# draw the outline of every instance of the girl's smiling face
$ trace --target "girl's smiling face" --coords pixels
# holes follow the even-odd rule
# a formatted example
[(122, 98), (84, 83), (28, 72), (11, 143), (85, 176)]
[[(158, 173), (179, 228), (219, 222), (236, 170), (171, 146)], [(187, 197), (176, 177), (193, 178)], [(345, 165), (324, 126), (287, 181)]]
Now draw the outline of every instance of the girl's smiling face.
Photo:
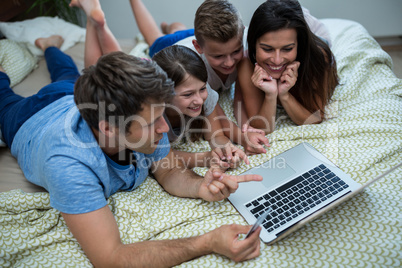
[(256, 48), (256, 53), (255, 57), (257, 62), (271, 77), (275, 79), (279, 79), (286, 68), (286, 66), (296, 60), (297, 54), (297, 33), (295, 29), (282, 29), (280, 30), (266, 33), (257, 39)]
[(201, 81), (193, 76), (188, 75), (184, 82), (175, 87), (175, 91), (176, 95), (172, 100), (171, 104), (181, 111), (181, 113), (190, 117), (196, 117), (200, 115), (203, 107), (203, 105), (208, 96), (207, 88), (206, 87), (206, 83)]

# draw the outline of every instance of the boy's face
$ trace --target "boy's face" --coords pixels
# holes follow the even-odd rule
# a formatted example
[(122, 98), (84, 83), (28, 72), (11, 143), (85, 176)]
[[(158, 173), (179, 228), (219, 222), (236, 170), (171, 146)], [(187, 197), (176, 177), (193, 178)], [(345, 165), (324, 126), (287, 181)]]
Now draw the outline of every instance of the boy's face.
[(242, 37), (235, 37), (225, 42), (219, 42), (211, 40), (205, 39), (203, 46), (200, 46), (196, 40), (193, 41), (193, 45), (200, 54), (204, 54), (208, 62), (212, 68), (216, 71), (218, 75), (222, 75), (225, 76), (229, 75), (235, 71), (237, 65), (243, 56), (243, 48)]

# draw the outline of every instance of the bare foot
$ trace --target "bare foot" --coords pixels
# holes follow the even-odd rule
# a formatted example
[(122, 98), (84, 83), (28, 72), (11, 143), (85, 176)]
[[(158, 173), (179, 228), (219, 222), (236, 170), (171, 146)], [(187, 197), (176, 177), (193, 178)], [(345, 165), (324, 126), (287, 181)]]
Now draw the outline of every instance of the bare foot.
[(101, 8), (101, 6), (99, 0), (71, 0), (70, 4), (68, 5), (71, 7), (76, 7), (81, 8), (85, 12), (88, 19), (96, 26), (103, 26), (105, 23), (105, 18), (104, 13)]
[(71, 0), (69, 6), (72, 7), (77, 7), (82, 9), (82, 8), (78, 0)]
[(55, 47), (60, 48), (64, 41), (64, 39), (59, 35), (52, 35), (52, 36), (45, 38), (39, 38), (35, 40), (35, 45), (39, 48), (44, 51), (49, 47)]
[(165, 23), (167, 22), (162, 22), (160, 26), (162, 31), (162, 33), (167, 34), (171, 34), (177, 31), (181, 30), (185, 30), (187, 29), (185, 25), (179, 22), (175, 22), (170, 24)]
[(162, 22), (160, 26), (161, 29), (163, 34), (166, 34), (164, 35), (168, 34), (168, 26), (169, 26), (166, 22)]

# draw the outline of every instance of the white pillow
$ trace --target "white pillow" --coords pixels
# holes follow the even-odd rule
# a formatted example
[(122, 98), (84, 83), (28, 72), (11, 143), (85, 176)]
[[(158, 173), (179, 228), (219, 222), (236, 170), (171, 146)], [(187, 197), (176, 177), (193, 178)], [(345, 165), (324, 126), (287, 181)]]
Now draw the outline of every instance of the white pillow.
[(65, 21), (57, 17), (38, 17), (33, 19), (16, 22), (0, 22), (0, 30), (6, 38), (19, 42), (26, 42), (29, 50), (35, 55), (43, 55), (43, 51), (35, 46), (34, 42), (37, 38), (46, 37), (53, 35), (60, 35), (64, 38), (64, 42), (60, 49), (63, 51), (71, 47), (78, 42), (84, 42), (86, 30), (83, 28), (71, 23)]
[(32, 55), (24, 45), (8, 39), (0, 40), (0, 64), (10, 78), (10, 88), (22, 81), (36, 66), (37, 61), (37, 57)]

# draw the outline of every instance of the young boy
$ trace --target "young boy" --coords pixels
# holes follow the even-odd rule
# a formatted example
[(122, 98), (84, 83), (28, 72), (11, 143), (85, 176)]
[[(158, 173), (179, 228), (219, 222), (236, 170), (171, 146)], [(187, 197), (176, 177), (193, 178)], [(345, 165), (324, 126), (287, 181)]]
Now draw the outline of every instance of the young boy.
[[(197, 10), (194, 23), (195, 28), (186, 30), (184, 25), (180, 23), (174, 23), (170, 25), (163, 23), (161, 26), (163, 32), (160, 30), (155, 21), (141, 0), (130, 0), (133, 12), (138, 26), (146, 41), (150, 46), (150, 56), (162, 49), (173, 44), (182, 45), (190, 48), (199, 53), (207, 68), (208, 72), (208, 86), (217, 91), (229, 90), (237, 78), (237, 65), (243, 57), (244, 53), (243, 39), (244, 31), (244, 26), (239, 12), (229, 1), (223, 0), (207, 0), (203, 2)], [(245, 151), (250, 154), (263, 153), (267, 152), (262, 145), (268, 145), (268, 140), (263, 134), (263, 132), (242, 132), (238, 126), (226, 117), (222, 108), (218, 105), (218, 109), (220, 120), (225, 130), (225, 135), (235, 142), (245, 147)]]

